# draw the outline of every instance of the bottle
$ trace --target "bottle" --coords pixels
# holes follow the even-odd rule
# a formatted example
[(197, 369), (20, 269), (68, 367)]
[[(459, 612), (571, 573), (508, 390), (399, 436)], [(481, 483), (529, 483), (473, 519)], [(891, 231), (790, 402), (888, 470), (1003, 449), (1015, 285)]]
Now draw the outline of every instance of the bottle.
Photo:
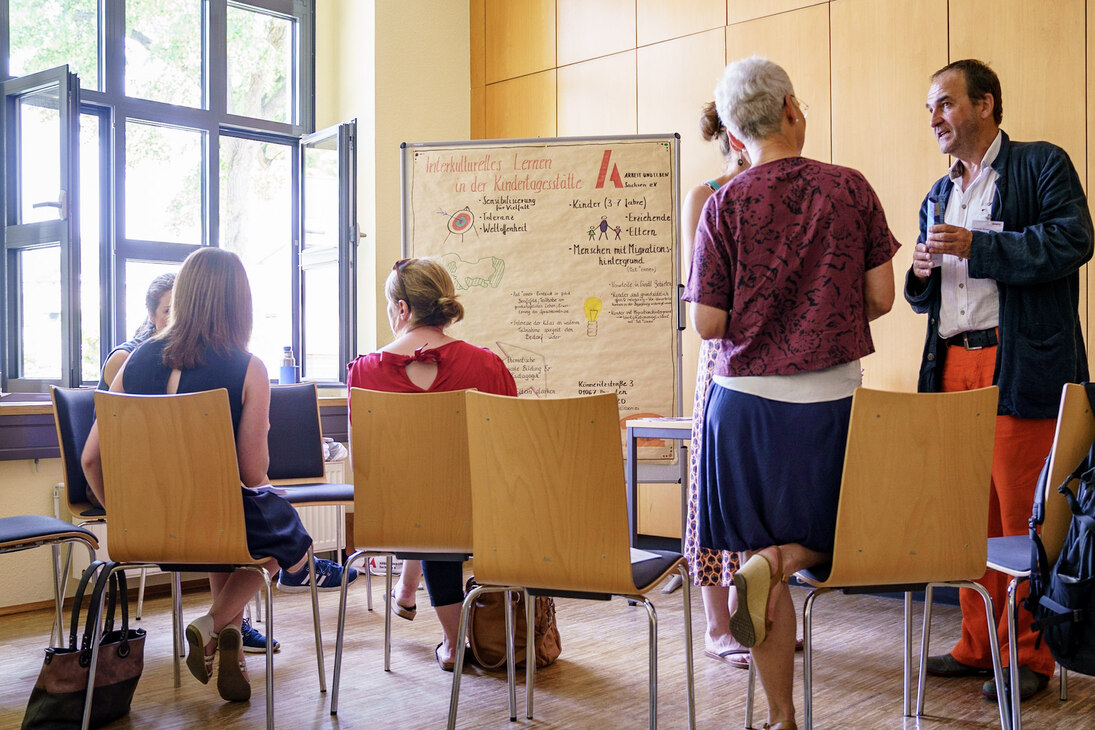
[(299, 382), (299, 373), (291, 345), (283, 347), (283, 355), (279, 379), (279, 384), (293, 384)]

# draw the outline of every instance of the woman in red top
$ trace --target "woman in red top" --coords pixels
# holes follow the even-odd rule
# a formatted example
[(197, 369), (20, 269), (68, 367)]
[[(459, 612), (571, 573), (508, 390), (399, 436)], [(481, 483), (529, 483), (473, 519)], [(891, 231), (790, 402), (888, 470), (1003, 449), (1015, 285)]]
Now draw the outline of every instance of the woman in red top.
[[(515, 381), (502, 360), (494, 352), (445, 335), (445, 328), (463, 318), (463, 306), (457, 301), (452, 278), (441, 264), (431, 259), (413, 258), (397, 262), (386, 282), (387, 314), (395, 340), (379, 351), (358, 357), (349, 365), (348, 386), (382, 391), (416, 393), (460, 390), (473, 388), (483, 392), (517, 396)], [(412, 621), (416, 613), (415, 596), (420, 575), (424, 576), (427, 589), (444, 633), (443, 639), (434, 652), (442, 670), (453, 671), (460, 607), (463, 597), (462, 563), (447, 561), (405, 561), (399, 582), (389, 599), (391, 610), (399, 616)]]

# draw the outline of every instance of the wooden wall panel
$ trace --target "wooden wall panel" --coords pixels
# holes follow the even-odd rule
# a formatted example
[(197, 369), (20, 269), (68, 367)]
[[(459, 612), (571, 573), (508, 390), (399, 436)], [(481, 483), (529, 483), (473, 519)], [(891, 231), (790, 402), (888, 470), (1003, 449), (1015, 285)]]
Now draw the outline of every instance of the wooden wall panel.
[(636, 134), (636, 53), (633, 50), (558, 68), (558, 99), (557, 132), (558, 136), (627, 135)]
[(485, 0), (469, 0), (470, 52), (470, 85), (472, 89), (485, 86), (486, 62), (485, 55), (486, 51), (485, 34)]
[(1085, 53), (1085, 0), (1056, 0), (1052, 3), (1034, 2), (1030, 0), (950, 0), (950, 60), (977, 58), (991, 65), (1001, 80), (1004, 117), (1002, 127), (1013, 140), (1047, 140), (1064, 148), (1078, 169), (1086, 168), (1086, 99), (1082, 91), (1086, 84)]
[(518, 138), (542, 136), (556, 136), (556, 69), (485, 86), (485, 115), (484, 138)]
[(727, 0), (727, 23), (730, 25), (754, 19), (778, 14), (814, 5), (825, 4), (827, 0)]
[[(1015, 140), (1047, 140), (1064, 148), (1086, 184), (1088, 127), (1086, 123), (1088, 107), (1086, 95), (1078, 92), (1087, 82), (1085, 49), (1086, 11), (1084, 0), (1058, 0), (1052, 3), (1032, 2), (1028, 0), (952, 0), (950, 4), (950, 59), (977, 58), (991, 65), (1001, 80), (1003, 116), (1002, 128)], [(1089, 344), (1088, 313), (1088, 274), (1082, 278), (1081, 309), (1085, 337)], [(1089, 345), (1088, 356), (1092, 363), (1092, 349)]]
[(726, 23), (726, 12), (727, 0), (636, 0), (636, 19), (637, 45), (643, 46), (717, 28), (722, 28)]
[(783, 67), (790, 77), (797, 96), (810, 106), (803, 156), (828, 162), (832, 160), (830, 111), (829, 9), (827, 5), (817, 5), (786, 13), (731, 25), (726, 30), (726, 63), (756, 54), (766, 57)]
[[(646, 134), (676, 132), (681, 135), (681, 168), (680, 191), (682, 198), (689, 189), (720, 174), (724, 164), (717, 143), (704, 141), (699, 132), (699, 120), (703, 104), (713, 98), (713, 88), (724, 66), (724, 31), (719, 28), (703, 33), (639, 48), (637, 52), (638, 84), (638, 132)], [(691, 413), (700, 340), (689, 326), (682, 334), (682, 407), (685, 414)], [(680, 266), (682, 280), (686, 280), (690, 255), (682, 250)]]
[(555, 0), (522, 0), (518, 3), (507, 0), (486, 0), (485, 11), (485, 82), (489, 83), (550, 69), (556, 67), (556, 31)]
[(636, 15), (635, 0), (599, 0), (592, 2), (585, 0), (557, 0), (557, 65), (561, 66), (633, 49), (635, 45), (635, 27)]
[(917, 235), (919, 205), (934, 180), (946, 173), (948, 164), (931, 135), (924, 106), (930, 74), (947, 62), (947, 34), (940, 31), (941, 18), (946, 17), (947, 0), (834, 0), (830, 7), (831, 31), (833, 162), (861, 170), (880, 196), (890, 226), (903, 246), (894, 260), (897, 297), (892, 312), (871, 324), (876, 353), (864, 360), (866, 386), (898, 390), (914, 390), (926, 326), (923, 315), (914, 315), (901, 294)]

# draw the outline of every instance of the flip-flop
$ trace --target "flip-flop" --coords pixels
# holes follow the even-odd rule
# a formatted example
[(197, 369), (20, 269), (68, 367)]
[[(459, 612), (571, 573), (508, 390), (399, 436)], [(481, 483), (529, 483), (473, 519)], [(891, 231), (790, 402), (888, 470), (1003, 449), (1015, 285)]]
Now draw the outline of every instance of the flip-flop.
[(717, 652), (709, 650), (704, 651), (705, 656), (709, 657), (717, 661), (724, 662), (736, 668), (749, 669), (750, 650), (746, 649), (729, 649), (721, 652)]
[(396, 600), (393, 592), (389, 594), (389, 601), (392, 613), (400, 617), (410, 621), (414, 620), (417, 612), (416, 608), (416, 604), (408, 607), (399, 604)]
[(435, 649), (435, 658), (441, 669), (446, 672), (453, 672), (455, 663), (454, 661), (444, 662), (440, 657), (439, 651), (443, 644), (443, 642), (437, 645)]

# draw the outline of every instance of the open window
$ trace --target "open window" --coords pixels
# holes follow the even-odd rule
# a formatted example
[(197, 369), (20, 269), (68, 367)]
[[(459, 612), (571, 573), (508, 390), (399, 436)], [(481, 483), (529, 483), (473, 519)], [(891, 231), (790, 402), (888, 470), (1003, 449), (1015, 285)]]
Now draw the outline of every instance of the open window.
[(5, 344), (0, 362), (4, 389), (16, 392), (48, 392), (48, 385), (76, 386), (80, 384), (80, 264), (78, 192), (79, 166), (79, 80), (66, 65), (0, 83), (4, 101), (0, 121), (4, 146), (2, 212), (4, 231), (0, 275), (4, 281), (0, 340)]
[(300, 208), (298, 247), (298, 268), (299, 286), (293, 287), (301, 296), (299, 337), (294, 338), (299, 345), (297, 353), (303, 379), (324, 382), (346, 382), (346, 365), (356, 354), (356, 254), (358, 238), (356, 208), (356, 119), (302, 137), (299, 156)]

